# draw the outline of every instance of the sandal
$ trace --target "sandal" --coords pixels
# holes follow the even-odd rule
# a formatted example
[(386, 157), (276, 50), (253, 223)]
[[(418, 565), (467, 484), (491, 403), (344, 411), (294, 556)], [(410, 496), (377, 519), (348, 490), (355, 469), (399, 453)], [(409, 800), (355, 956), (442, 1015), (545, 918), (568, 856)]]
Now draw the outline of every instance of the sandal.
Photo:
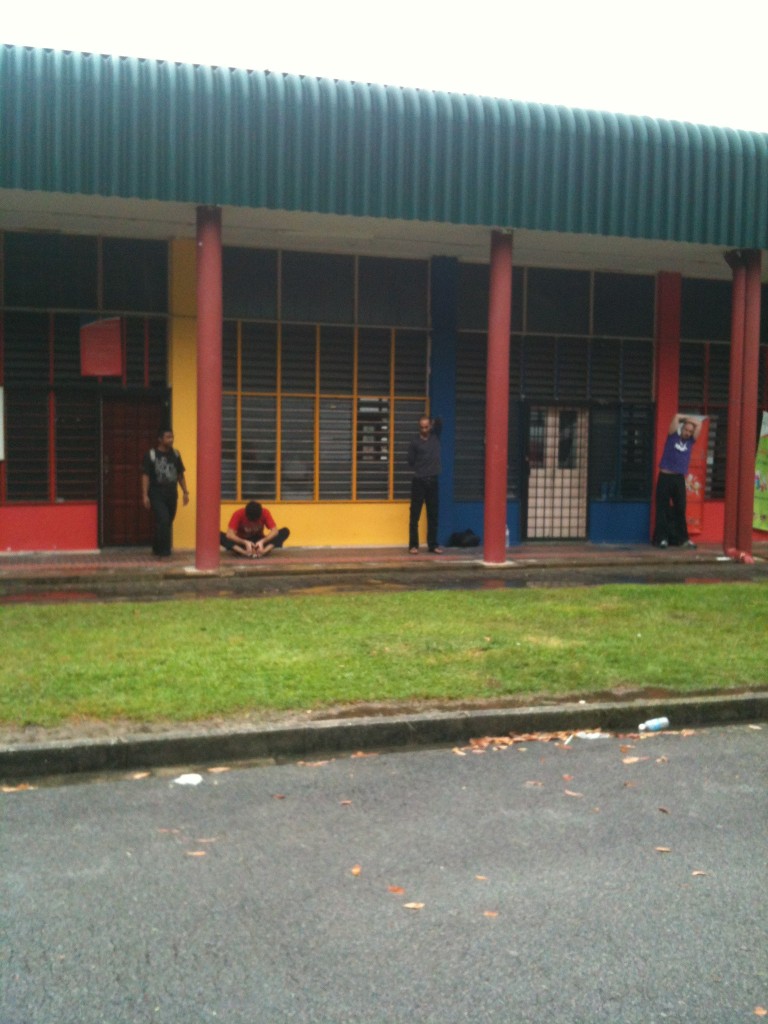
[(413, 547), (409, 549), (409, 554), (414, 555), (419, 553), (419, 549), (417, 547)]

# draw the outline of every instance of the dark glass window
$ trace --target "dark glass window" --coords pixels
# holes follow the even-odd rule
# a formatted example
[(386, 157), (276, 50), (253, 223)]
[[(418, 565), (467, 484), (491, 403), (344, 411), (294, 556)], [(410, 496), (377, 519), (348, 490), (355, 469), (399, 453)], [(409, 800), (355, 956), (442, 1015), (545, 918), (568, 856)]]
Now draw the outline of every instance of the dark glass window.
[(167, 244), (163, 241), (131, 239), (117, 239), (105, 238), (102, 243), (103, 263), (103, 291), (102, 308), (106, 310), (166, 313), (168, 304), (168, 269)]
[(5, 305), (41, 309), (96, 309), (98, 304), (97, 289), (97, 270), (98, 262), (97, 241), (94, 237), (38, 233), (33, 234), (8, 232), (4, 238), (5, 282)]
[(354, 316), (354, 258), (348, 256), (285, 252), (282, 258), (282, 319), (316, 323), (352, 323)]
[(277, 253), (273, 251), (233, 247), (224, 247), (222, 255), (223, 298), (224, 316), (260, 319), (275, 319), (277, 311)]
[(426, 326), (428, 313), (427, 305), (428, 289), (428, 265), (426, 261), (361, 257), (359, 261), (359, 300), (358, 319), (360, 323), (372, 325), (407, 326)]
[(585, 271), (572, 271), (537, 268), (530, 268), (527, 273), (527, 330), (533, 332), (584, 334), (589, 333), (589, 273)]
[(627, 275), (611, 273), (596, 273), (594, 277), (594, 331), (596, 335), (652, 338), (654, 333), (655, 281), (653, 277), (645, 275)]
[(699, 279), (684, 279), (682, 285), (681, 338), (706, 341), (713, 340), (729, 340), (731, 328), (731, 282)]

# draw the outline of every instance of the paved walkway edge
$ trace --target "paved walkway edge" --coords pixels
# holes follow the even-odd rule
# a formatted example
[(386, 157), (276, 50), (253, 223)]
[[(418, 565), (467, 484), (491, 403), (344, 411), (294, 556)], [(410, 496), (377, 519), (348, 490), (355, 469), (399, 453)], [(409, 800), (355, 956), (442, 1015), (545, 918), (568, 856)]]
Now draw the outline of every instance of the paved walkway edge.
[(473, 738), (537, 732), (573, 732), (598, 728), (608, 732), (636, 732), (640, 721), (665, 714), (670, 719), (670, 730), (686, 728), (768, 720), (768, 691), (749, 694), (616, 703), (571, 703), (559, 705), (473, 711), (438, 711), (421, 714), (326, 720), (198, 732), (175, 731), (162, 734), (138, 734), (120, 738), (0, 746), (0, 779), (7, 781), (89, 772), (147, 769), (172, 766), (204, 765), (260, 759), (316, 757), (360, 750), (392, 749), (426, 745), (461, 745)]

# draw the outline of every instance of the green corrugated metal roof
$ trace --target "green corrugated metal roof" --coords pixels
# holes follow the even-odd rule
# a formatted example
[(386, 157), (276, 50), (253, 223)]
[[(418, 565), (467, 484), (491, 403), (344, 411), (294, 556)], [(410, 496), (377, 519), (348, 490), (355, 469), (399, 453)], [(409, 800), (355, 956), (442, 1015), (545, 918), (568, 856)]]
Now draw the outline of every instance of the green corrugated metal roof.
[(2, 45), (0, 49), (0, 187), (278, 209), (710, 243), (768, 249), (768, 135), (528, 103), (280, 74)]

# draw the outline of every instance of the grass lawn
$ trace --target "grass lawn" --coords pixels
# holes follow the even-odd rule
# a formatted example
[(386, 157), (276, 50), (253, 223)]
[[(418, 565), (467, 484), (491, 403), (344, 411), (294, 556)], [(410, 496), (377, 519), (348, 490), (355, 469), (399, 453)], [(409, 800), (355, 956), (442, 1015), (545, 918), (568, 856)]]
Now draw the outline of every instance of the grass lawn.
[(580, 695), (622, 686), (661, 687), (681, 692), (768, 685), (765, 645), (768, 605), (768, 586), (761, 584), (679, 585), (450, 592), (375, 592), (347, 595), (295, 595), (260, 599), (183, 601), (141, 604), (10, 606), (0, 608), (4, 652), (0, 669), (0, 721), (7, 724), (55, 726), (79, 718), (183, 721), (262, 710), (314, 709), (323, 705), (358, 702)]

